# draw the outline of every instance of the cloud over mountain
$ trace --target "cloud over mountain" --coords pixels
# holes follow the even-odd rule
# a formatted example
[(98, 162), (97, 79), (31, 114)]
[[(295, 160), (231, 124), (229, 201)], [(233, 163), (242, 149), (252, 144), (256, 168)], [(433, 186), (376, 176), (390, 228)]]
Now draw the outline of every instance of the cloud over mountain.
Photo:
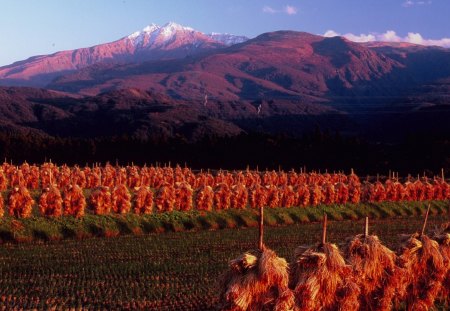
[(389, 30), (383, 33), (356, 34), (351, 33), (341, 34), (333, 30), (329, 30), (324, 33), (325, 38), (326, 37), (343, 36), (349, 40), (355, 42), (371, 42), (375, 41), (390, 42), (404, 42), (428, 46), (439, 46), (449, 48), (450, 46), (450, 38), (433, 39), (429, 39), (425, 38), (419, 33), (410, 32), (404, 37), (399, 36), (395, 31)]

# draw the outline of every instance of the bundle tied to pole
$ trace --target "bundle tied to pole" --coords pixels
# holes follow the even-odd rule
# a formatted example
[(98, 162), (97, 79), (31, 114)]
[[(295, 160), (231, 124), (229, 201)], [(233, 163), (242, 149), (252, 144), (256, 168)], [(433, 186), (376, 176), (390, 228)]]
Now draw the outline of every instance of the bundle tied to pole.
[(435, 299), (438, 297), (446, 272), (443, 258), (440, 252), (438, 243), (425, 235), (425, 230), (430, 206), (429, 204), (421, 234), (416, 233), (407, 238), (402, 248), (400, 257), (401, 263), (405, 270), (405, 276), (401, 285), (405, 294), (403, 298), (406, 302), (407, 310), (428, 310), (434, 306)]
[(8, 199), (9, 214), (16, 217), (21, 218), (26, 218), (30, 217), (32, 212), (32, 208), (35, 202), (31, 196), (27, 188), (19, 185), (19, 186), (14, 188), (10, 193)]
[(368, 234), (368, 218), (366, 217), (365, 233), (358, 235), (348, 242), (345, 252), (348, 262), (352, 265), (355, 277), (355, 281), (361, 291), (359, 298), (360, 306), (361, 310), (392, 310), (393, 306), (393, 302), (402, 277), (402, 270), (396, 266), (397, 257), (394, 252), (382, 244), (377, 236)]
[(444, 302), (448, 308), (450, 305), (450, 222), (442, 225), (441, 229), (435, 233), (434, 238), (439, 244), (439, 248), (444, 261), (444, 265), (446, 270), (445, 277), (443, 281), (441, 292), (439, 296), (443, 302)]
[(60, 192), (58, 188), (54, 185), (50, 185), (50, 187), (44, 189), (42, 194), (39, 200), (39, 208), (41, 215), (46, 216), (58, 217), (62, 215), (62, 210), (63, 200)]
[(322, 243), (312, 248), (298, 247), (295, 253), (294, 261), (290, 266), (291, 270), (289, 287), (293, 290), (295, 297), (296, 309), (308, 311), (319, 310), (358, 310), (359, 306), (358, 298), (360, 291), (353, 279), (352, 271), (350, 266), (346, 264), (336, 245), (326, 242), (326, 233), (327, 219), (325, 215), (324, 220), (322, 239)]
[(263, 208), (261, 208), (260, 223), (259, 246), (257, 250), (248, 251), (236, 259), (230, 261), (228, 270), (223, 276), (221, 281), (219, 310), (235, 311), (254, 310), (254, 311), (265, 310), (287, 311), (294, 309), (294, 297), (292, 292), (288, 287), (289, 278), (288, 271), (288, 266), (286, 260), (277, 256), (275, 252), (264, 246), (262, 242), (263, 231), (262, 228)]
[(77, 218), (83, 217), (85, 213), (86, 203), (86, 199), (81, 188), (79, 186), (70, 184), (64, 192), (63, 197), (64, 214), (73, 216)]

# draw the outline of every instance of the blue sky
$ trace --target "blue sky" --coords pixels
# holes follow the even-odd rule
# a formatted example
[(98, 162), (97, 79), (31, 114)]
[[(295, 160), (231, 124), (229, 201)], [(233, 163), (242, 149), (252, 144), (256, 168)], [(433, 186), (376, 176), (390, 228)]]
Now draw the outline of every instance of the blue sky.
[(376, 40), (407, 41), (426, 44), (450, 45), (450, 28), (450, 0), (206, 0), (34, 0), (0, 0), (0, 66), (35, 55), (52, 53), (57, 51), (85, 47), (116, 40), (143, 28), (150, 23), (162, 24), (171, 21), (205, 32), (224, 32), (244, 35), (252, 37), (265, 32), (285, 29), (310, 32), (315, 34), (344, 35), (354, 40)]

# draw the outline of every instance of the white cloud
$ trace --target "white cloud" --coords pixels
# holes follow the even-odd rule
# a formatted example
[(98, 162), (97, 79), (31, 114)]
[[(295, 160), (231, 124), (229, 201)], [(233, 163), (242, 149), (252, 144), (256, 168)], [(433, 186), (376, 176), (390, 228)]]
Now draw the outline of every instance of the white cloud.
[(276, 9), (270, 6), (265, 5), (262, 9), (263, 12), (265, 13), (272, 14), (283, 13), (289, 15), (293, 15), (297, 14), (298, 10), (296, 7), (289, 5), (284, 6), (282, 9)]
[(432, 3), (432, 1), (430, 0), (425, 1), (423, 0), (419, 1), (407, 0), (402, 3), (403, 8), (404, 7), (407, 8), (418, 5), (420, 6), (425, 5), (431, 5)]
[(297, 14), (297, 8), (293, 6), (287, 5), (284, 8), (284, 12), (289, 15), (293, 15)]
[(414, 2), (410, 0), (405, 1), (402, 5), (404, 7), (410, 7), (414, 5)]
[[(395, 31), (389, 30), (384, 33), (380, 34), (376, 33), (364, 34), (356, 35), (351, 33), (343, 34), (342, 36), (346, 38), (351, 41), (358, 42), (370, 42), (374, 41), (393, 42), (404, 42), (429, 46), (439, 46), (443, 47), (450, 48), (450, 38), (434, 39), (427, 39), (423, 37), (420, 33), (416, 33), (410, 32), (405, 37), (401, 37), (397, 35)], [(327, 30), (323, 36), (328, 37), (341, 36), (339, 33), (333, 30)]]
[(267, 6), (267, 5), (263, 7), (262, 11), (265, 13), (274, 14), (278, 12), (278, 11), (269, 6)]
[(356, 42), (367, 42), (376, 41), (376, 37), (372, 34), (364, 34), (356, 35), (349, 33), (350, 34), (346, 34), (345, 36), (348, 40)]
[(401, 42), (402, 40), (402, 38), (397, 35), (395, 31), (389, 30), (385, 32), (385, 33), (378, 36), (378, 40), (388, 42)]
[(340, 36), (340, 34), (332, 30), (327, 30), (323, 36), (326, 37), (331, 37)]

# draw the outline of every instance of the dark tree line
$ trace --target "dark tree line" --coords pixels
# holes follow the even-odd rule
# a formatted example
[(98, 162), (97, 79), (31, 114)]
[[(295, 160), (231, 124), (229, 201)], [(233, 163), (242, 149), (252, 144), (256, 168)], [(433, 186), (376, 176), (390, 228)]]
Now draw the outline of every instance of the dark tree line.
[(189, 142), (182, 138), (175, 138), (159, 140), (147, 140), (137, 139), (127, 136), (85, 139), (79, 138), (67, 138), (5, 133), (0, 133), (0, 156), (17, 164), (26, 161), (30, 163), (40, 163), (51, 160), (59, 164), (80, 165), (109, 162), (124, 165), (133, 163), (141, 165), (148, 164), (158, 165), (179, 164), (195, 168), (230, 169), (244, 169), (248, 166), (254, 170), (257, 166), (260, 170), (281, 168), (287, 170), (293, 168), (298, 169), (305, 167), (309, 170), (349, 171), (353, 167), (359, 175), (383, 173), (393, 170), (403, 173), (423, 174), (424, 170), (430, 174), (440, 172), (441, 167), (450, 172), (450, 140), (434, 138), (411, 137), (400, 143), (393, 144), (369, 142), (361, 139), (344, 137), (338, 134), (317, 130), (298, 138), (260, 134), (244, 134), (232, 137), (208, 137), (196, 142)]

